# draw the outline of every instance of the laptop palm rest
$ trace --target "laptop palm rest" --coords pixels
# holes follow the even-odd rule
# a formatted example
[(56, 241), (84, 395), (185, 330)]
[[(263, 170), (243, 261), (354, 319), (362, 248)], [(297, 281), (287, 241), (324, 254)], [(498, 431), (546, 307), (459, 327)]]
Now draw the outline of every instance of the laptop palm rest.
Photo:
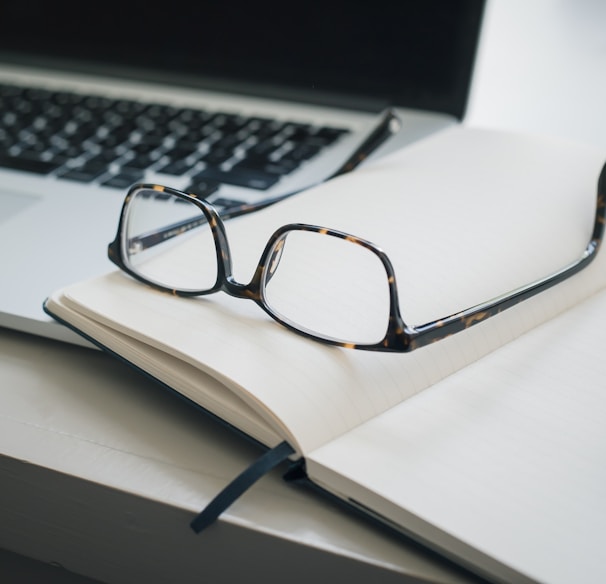
[(0, 223), (4, 222), (27, 208), (31, 205), (36, 203), (40, 199), (32, 195), (19, 194), (0, 189)]

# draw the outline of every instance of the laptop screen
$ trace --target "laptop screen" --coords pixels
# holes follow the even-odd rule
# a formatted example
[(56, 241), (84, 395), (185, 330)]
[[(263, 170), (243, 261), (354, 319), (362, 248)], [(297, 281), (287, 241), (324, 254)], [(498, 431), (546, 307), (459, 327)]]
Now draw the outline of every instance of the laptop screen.
[(259, 95), (286, 97), (377, 109), (390, 105), (448, 113), (460, 118), (464, 115), (483, 8), (484, 0), (391, 0), (315, 2), (262, 2), (217, 0), (194, 3), (170, 0), (163, 9), (142, 1), (109, 1), (77, 4), (42, 0), (4, 0), (0, 5), (0, 53), (11, 60), (42, 65), (67, 64), (73, 69), (87, 72), (104, 71), (132, 78), (166, 80), (224, 90), (251, 91)]

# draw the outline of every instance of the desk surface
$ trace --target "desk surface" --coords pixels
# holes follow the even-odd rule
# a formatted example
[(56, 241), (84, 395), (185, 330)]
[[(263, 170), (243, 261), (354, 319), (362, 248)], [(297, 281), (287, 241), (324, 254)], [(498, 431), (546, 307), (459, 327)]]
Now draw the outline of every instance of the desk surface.
[[(244, 574), (259, 574), (267, 583), (288, 578), (291, 582), (330, 581), (335, 575), (353, 582), (473, 582), (471, 578), (415, 546), (397, 540), (302, 490), (284, 483), (277, 472), (266, 477), (243, 496), (209, 530), (197, 536), (188, 528), (190, 518), (257, 455), (258, 451), (193, 408), (99, 352), (0, 330), (0, 546), (108, 582), (173, 582), (177, 573), (179, 582), (232, 582)], [(606, 45), (603, 39), (606, 5), (600, 0), (489, 0), (466, 123), (557, 135), (606, 145), (606, 118), (601, 111), (606, 100)]]

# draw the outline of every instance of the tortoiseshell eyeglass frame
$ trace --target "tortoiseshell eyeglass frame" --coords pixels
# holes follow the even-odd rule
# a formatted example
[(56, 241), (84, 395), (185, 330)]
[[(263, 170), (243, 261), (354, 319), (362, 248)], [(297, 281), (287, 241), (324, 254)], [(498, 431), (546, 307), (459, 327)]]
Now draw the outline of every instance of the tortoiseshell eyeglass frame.
[[(606, 206), (606, 163), (599, 176), (596, 212), (592, 236), (580, 258), (553, 274), (490, 300), (437, 320), (415, 326), (407, 325), (401, 317), (394, 269), (387, 255), (373, 243), (338, 230), (306, 224), (288, 224), (276, 230), (267, 242), (251, 281), (247, 284), (239, 283), (233, 279), (231, 254), (223, 221), (214, 207), (206, 201), (195, 196), (164, 186), (149, 184), (134, 185), (129, 191), (124, 202), (116, 237), (108, 246), (108, 258), (122, 270), (138, 280), (156, 289), (180, 296), (200, 296), (222, 291), (232, 296), (252, 300), (276, 321), (291, 330), (308, 338), (328, 344), (346, 348), (388, 352), (409, 352), (469, 328), (567, 279), (587, 266), (595, 257), (601, 245), (605, 228)], [(271, 280), (272, 261), (279, 256), (281, 246), (289, 232), (296, 230), (314, 232), (343, 239), (366, 248), (378, 257), (385, 269), (389, 289), (390, 305), (390, 314), (383, 340), (370, 344), (350, 343), (317, 335), (311, 331), (296, 326), (272, 310), (265, 299), (264, 282)], [(164, 287), (147, 279), (131, 268), (125, 258), (125, 243), (124, 225), (130, 201), (142, 189), (162, 192), (191, 202), (199, 208), (204, 217), (196, 221), (189, 220), (141, 237), (136, 242), (139, 247), (146, 248), (207, 222), (210, 226), (214, 239), (217, 263), (217, 277), (214, 285), (209, 289), (194, 291)]]

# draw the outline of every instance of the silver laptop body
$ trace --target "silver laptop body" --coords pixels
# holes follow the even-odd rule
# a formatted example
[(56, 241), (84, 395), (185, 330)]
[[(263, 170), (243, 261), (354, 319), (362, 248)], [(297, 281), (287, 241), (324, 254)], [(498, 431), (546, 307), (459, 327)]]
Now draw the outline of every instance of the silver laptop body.
[(371, 157), (383, 155), (463, 119), (483, 9), (483, 0), (372, 2), (372, 8), (360, 2), (325, 4), (309, 3), (297, 10), (286, 10), (283, 4), (171, 2), (167, 10), (152, 13), (147, 3), (104, 2), (100, 9), (78, 15), (82, 25), (74, 27), (74, 13), (62, 14), (60, 3), (5, 0), (0, 7), (0, 250), (0, 326), (84, 345), (78, 336), (50, 319), (41, 309), (45, 297), (57, 288), (113, 269), (106, 256), (128, 185), (138, 182), (153, 182), (203, 194), (221, 210), (259, 204), (325, 180), (371, 135), (386, 108), (393, 108), (401, 122), (400, 131), (372, 152)]

